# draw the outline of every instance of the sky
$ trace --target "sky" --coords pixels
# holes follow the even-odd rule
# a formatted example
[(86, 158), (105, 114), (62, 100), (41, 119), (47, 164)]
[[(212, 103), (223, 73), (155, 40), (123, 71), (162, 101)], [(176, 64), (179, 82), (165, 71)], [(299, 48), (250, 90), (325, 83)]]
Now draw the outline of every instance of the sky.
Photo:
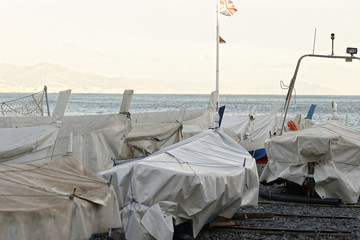
[[(45, 62), (56, 64), (82, 72), (112, 77), (122, 77), (147, 81), (159, 80), (174, 87), (176, 94), (176, 86), (180, 83), (200, 83), (204, 86), (198, 89), (198, 93), (208, 93), (215, 89), (216, 75), (216, 0), (179, 1), (153, 0), (100, 0), (0, 0), (0, 62), (17, 65), (32, 65)], [(235, 6), (238, 10), (234, 16), (228, 17), (219, 14), (220, 34), (227, 44), (220, 44), (219, 69), (220, 94), (286, 94), (286, 90), (280, 89), (280, 81), (289, 84), (300, 56), (313, 53), (331, 55), (331, 45), (330, 34), (335, 32), (334, 51), (335, 55), (346, 55), (346, 47), (360, 47), (359, 14), (360, 0), (304, 0), (300, 1), (278, 0), (233, 0)], [(302, 62), (297, 78), (297, 94), (327, 94), (360, 95), (360, 61), (348, 63), (342, 60), (306, 58)], [(156, 86), (148, 91), (156, 93)], [(315, 29), (316, 34), (315, 49), (314, 42)]]

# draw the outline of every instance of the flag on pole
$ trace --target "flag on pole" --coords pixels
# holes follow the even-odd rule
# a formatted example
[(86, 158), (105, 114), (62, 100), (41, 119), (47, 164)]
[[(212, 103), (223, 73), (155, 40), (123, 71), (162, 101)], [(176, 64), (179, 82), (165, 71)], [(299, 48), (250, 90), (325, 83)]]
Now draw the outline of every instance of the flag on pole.
[(238, 10), (236, 10), (234, 5), (232, 1), (230, 0), (219, 0), (220, 4), (219, 10), (221, 11), (219, 12), (226, 16), (231, 16)]
[(219, 43), (221, 44), (222, 43), (226, 43), (226, 42), (223, 38), (222, 39), (220, 35), (219, 38)]

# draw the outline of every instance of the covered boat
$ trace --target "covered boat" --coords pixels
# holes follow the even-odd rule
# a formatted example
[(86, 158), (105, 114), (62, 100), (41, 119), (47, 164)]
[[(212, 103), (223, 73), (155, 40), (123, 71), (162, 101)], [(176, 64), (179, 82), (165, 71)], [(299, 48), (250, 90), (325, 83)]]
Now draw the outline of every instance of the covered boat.
[(248, 116), (227, 116), (225, 115), (222, 122), (221, 129), (235, 140), (248, 151), (255, 159), (259, 159), (263, 158), (266, 154), (264, 147), (264, 142), (272, 135), (276, 132), (277, 118), (277, 114), (279, 103), (276, 103), (273, 108), (271, 112), (267, 114), (255, 115), (256, 107), (251, 110)]
[(217, 92), (215, 90), (210, 96), (207, 108), (201, 109), (187, 109), (186, 103), (182, 105), (179, 111), (145, 112), (131, 114), (132, 130), (126, 135), (124, 144), (120, 155), (118, 155), (118, 159), (123, 160), (146, 156), (194, 135), (213, 126), (214, 122), (214, 113), (217, 96)]
[(189, 126), (190, 129), (192, 125), (197, 130), (206, 130), (213, 126), (214, 122), (214, 115), (218, 93), (219, 92), (215, 91), (211, 93), (207, 107), (202, 109), (187, 109), (186, 104), (182, 105), (181, 109), (178, 111), (174, 110), (170, 111), (148, 112), (139, 113), (135, 113), (131, 114), (131, 121), (133, 124), (156, 123), (171, 123), (182, 122), (184, 126)]
[(301, 131), (286, 132), (281, 136), (272, 138), (266, 141), (265, 146), (268, 158), (268, 162), (264, 169), (260, 178), (260, 182), (271, 182), (281, 178), (302, 185), (305, 180), (310, 177), (314, 179), (315, 183), (315, 192), (322, 198), (333, 198), (340, 199), (345, 203), (357, 203), (360, 193), (360, 132), (352, 129), (336, 120), (332, 120), (324, 124), (305, 129)]
[(126, 135), (124, 144), (122, 148), (120, 156), (116, 159), (122, 160), (126, 160), (138, 157), (142, 157), (146, 156), (166, 147), (176, 143), (183, 139), (182, 134), (182, 123), (146, 123), (142, 124), (132, 124), (132, 130)]
[(207, 130), (153, 154), (145, 158), (121, 163), (113, 169), (97, 173), (108, 180), (112, 177), (112, 183), (117, 194), (124, 231), (127, 239), (172, 239), (174, 230), (173, 226), (188, 221), (192, 222), (194, 238), (198, 234), (205, 223), (210, 219), (219, 216), (230, 218), (241, 207), (248, 206), (257, 207), (258, 193), (258, 175), (255, 161), (244, 148), (223, 132), (215, 130)]
[(83, 168), (80, 163), (69, 153), (47, 163), (39, 163), (8, 165), (0, 164), (0, 190), (1, 194), (0, 201), (0, 239), (50, 239), (59, 240), (68, 239), (85, 240), (90, 238), (93, 233), (99, 233), (108, 232), (110, 228), (118, 228), (122, 226), (119, 214), (117, 210), (118, 205), (113, 187), (106, 181), (95, 174)]
[[(55, 146), (51, 147), (51, 156), (58, 156), (67, 153), (70, 139), (69, 136), (72, 136), (72, 151), (75, 157), (82, 163), (84, 167), (96, 173), (106, 169), (110, 169), (113, 165), (111, 158), (119, 156), (126, 136), (132, 128), (128, 112), (128, 104), (122, 104), (120, 111), (122, 113), (114, 114), (91, 115), (65, 116), (61, 119), (61, 125), (55, 138)], [(20, 131), (15, 128), (36, 128), (40, 125), (48, 124), (57, 114), (50, 117), (41, 117), (37, 116), (27, 117), (1, 117), (0, 124), (0, 132), (2, 128), (12, 128), (12, 131)], [(4, 145), (7, 146), (8, 144), (5, 140)], [(41, 160), (41, 158), (37, 158), (36, 160)]]
[[(14, 164), (19, 163), (24, 163), (38, 161), (48, 161), (52, 159), (54, 147), (63, 118), (64, 113), (70, 93), (70, 90), (60, 92), (56, 106), (52, 117), (31, 126), (20, 126), (15, 128), (13, 127), (6, 126), (6, 122), (11, 122), (15, 117), (1, 117), (0, 124), (3, 128), (0, 128), (0, 163)], [(27, 117), (17, 117), (19, 119), (26, 121)], [(41, 118), (40, 116), (35, 118)]]

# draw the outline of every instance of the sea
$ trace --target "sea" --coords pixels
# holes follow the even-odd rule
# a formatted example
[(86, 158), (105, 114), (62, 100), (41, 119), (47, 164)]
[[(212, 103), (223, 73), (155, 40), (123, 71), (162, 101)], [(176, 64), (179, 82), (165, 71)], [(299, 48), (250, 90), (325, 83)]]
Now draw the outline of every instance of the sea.
[[(333, 111), (330, 102), (335, 101), (337, 105), (337, 111), (340, 121), (345, 123), (347, 118), (348, 126), (356, 130), (360, 130), (360, 96), (343, 96), (305, 95), (293, 95), (287, 116), (288, 120), (295, 118), (296, 114), (301, 114), (302, 118), (306, 116), (311, 104), (317, 105), (312, 119), (316, 125), (330, 120), (333, 115)], [(209, 94), (134, 94), (132, 98), (130, 109), (130, 113), (167, 111), (170, 110), (179, 110), (182, 104), (186, 104), (188, 109), (202, 109), (207, 107), (210, 96)], [(219, 98), (219, 106), (225, 105), (225, 115), (234, 116), (240, 115), (246, 117), (254, 106), (257, 106), (255, 114), (265, 114), (270, 113), (276, 103), (279, 103), (279, 115), (282, 112), (286, 97), (285, 95), (233, 95), (221, 94)], [(65, 115), (107, 114), (119, 112), (122, 99), (122, 94), (83, 94), (71, 93)], [(30, 95), (25, 93), (0, 93), (0, 103)], [(58, 95), (57, 93), (48, 93), (49, 112), (51, 113), (55, 106)], [(47, 105), (44, 100), (44, 109), (47, 113)]]

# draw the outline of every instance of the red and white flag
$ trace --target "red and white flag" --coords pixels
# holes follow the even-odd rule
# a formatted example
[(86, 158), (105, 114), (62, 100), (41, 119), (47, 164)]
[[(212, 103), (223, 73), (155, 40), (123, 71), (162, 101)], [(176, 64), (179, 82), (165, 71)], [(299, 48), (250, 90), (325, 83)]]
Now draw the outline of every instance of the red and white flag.
[(219, 38), (219, 43), (221, 44), (222, 43), (226, 43), (226, 42), (223, 38), (222, 39), (220, 35)]
[(230, 0), (219, 0), (220, 5), (219, 7), (220, 13), (221, 13), (226, 16), (231, 16), (238, 10), (236, 10), (234, 5), (232, 1)]

